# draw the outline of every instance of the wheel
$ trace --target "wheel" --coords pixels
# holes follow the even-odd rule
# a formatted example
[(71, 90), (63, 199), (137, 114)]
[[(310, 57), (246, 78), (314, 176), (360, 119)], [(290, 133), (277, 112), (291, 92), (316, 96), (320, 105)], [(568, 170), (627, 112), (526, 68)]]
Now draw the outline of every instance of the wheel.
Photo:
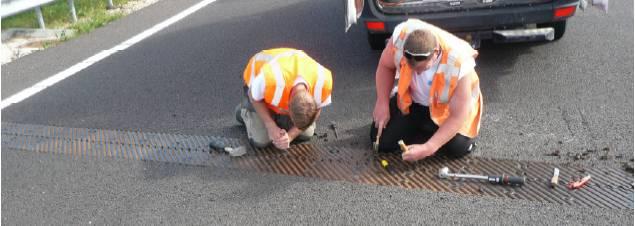
[(553, 27), (554, 29), (554, 41), (558, 40), (562, 38), (564, 34), (566, 29), (566, 25), (567, 21), (565, 19), (564, 21), (552, 22), (553, 23), (538, 24), (537, 28), (549, 27)]
[(368, 37), (368, 39), (371, 49), (376, 50), (382, 50), (384, 49), (386, 45), (386, 40), (391, 36), (388, 34), (370, 34), (369, 32)]

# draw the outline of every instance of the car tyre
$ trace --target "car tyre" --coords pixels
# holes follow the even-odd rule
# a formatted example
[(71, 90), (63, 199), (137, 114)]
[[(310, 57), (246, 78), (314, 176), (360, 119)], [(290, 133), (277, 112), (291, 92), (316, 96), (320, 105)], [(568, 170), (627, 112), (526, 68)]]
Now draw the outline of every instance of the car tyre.
[(384, 49), (386, 45), (386, 40), (391, 36), (388, 34), (368, 34), (368, 39), (371, 49), (376, 50), (382, 50)]

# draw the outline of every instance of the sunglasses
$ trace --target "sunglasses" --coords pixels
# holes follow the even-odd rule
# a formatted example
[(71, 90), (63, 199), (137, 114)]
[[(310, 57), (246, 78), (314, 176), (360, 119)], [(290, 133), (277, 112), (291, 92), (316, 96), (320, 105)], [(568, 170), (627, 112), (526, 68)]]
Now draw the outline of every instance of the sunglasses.
[(413, 60), (418, 62), (422, 61), (426, 61), (432, 54), (435, 50), (425, 53), (412, 53), (405, 49), (403, 55), (409, 60)]

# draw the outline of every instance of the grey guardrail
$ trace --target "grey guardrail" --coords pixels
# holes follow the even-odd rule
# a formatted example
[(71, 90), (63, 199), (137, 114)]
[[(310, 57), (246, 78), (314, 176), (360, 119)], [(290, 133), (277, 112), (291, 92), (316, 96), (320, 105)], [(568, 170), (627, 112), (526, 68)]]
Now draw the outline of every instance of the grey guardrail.
[[(3, 18), (18, 14), (32, 9), (35, 10), (38, 20), (41, 29), (45, 29), (44, 19), (41, 10), (41, 6), (49, 4), (57, 0), (2, 0), (0, 7), (0, 14), (1, 18)], [(75, 9), (74, 0), (67, 0), (72, 18), (73, 22), (77, 22), (77, 18)], [(112, 0), (108, 0), (109, 8), (112, 8)]]
[(40, 6), (48, 4), (53, 2), (56, 0), (4, 0), (1, 2), (0, 13), (1, 17), (3, 18), (17, 14), (31, 9), (39, 8)]
[[(44, 19), (41, 10), (41, 6), (54, 2), (55, 0), (3, 0), (1, 3), (0, 12), (1, 18), (3, 18), (17, 14), (29, 10), (34, 9), (36, 13), (40, 27), (41, 29), (45, 29)], [(73, 21), (76, 23), (77, 19), (73, 0), (68, 0), (71, 11), (73, 17)]]

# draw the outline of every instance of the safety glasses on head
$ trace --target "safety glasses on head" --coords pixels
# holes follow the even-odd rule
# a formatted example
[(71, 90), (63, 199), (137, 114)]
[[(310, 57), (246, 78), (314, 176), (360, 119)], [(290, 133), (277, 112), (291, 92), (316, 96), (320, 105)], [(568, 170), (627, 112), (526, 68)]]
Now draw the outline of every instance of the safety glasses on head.
[(406, 59), (411, 60), (418, 61), (416, 62), (425, 61), (431, 56), (434, 51), (434, 50), (429, 52), (423, 53), (412, 53), (407, 50), (404, 50), (403, 54)]

